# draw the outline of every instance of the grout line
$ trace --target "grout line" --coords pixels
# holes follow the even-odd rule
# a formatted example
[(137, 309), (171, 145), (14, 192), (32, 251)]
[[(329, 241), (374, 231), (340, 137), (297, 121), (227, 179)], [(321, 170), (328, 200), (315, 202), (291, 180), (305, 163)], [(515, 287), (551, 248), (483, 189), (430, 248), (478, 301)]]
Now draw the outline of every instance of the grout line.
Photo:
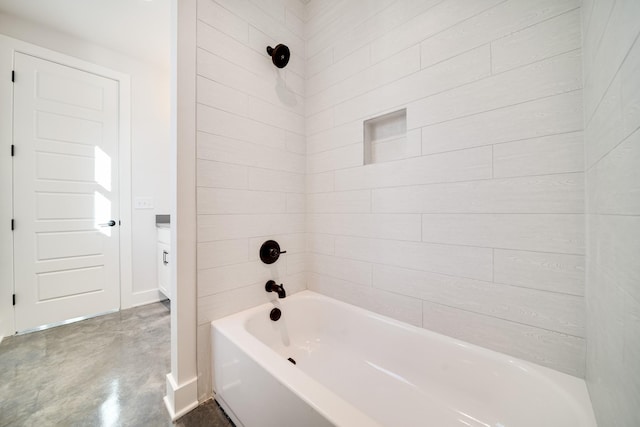
[[(510, 176), (494, 178), (485, 178), (461, 180), (439, 181), (423, 183), (415, 183), (400, 185), (377, 187), (371, 189), (378, 190), (405, 189), (407, 188), (416, 187), (443, 186), (468, 183), (495, 181), (520, 180), (528, 178), (545, 177), (569, 175), (580, 175), (585, 173), (582, 171), (576, 171), (572, 172), (564, 172), (541, 174), (535, 174), (519, 176)], [(308, 194), (310, 196), (323, 194), (357, 192), (361, 192), (369, 190), (372, 187), (357, 187), (357, 188), (338, 190), (313, 192)], [(490, 212), (493, 213), (500, 213), (498, 212)]]
[[(421, 274), (434, 275), (447, 277), (453, 279), (469, 280), (477, 282), (481, 282), (487, 284), (492, 284), (509, 287), (523, 289), (552, 294), (556, 294), (579, 298), (584, 298), (585, 294), (577, 294), (533, 287), (501, 282), (495, 282), (490, 280), (474, 278), (465, 276), (449, 274), (430, 270), (424, 270), (408, 267), (401, 266), (373, 261), (369, 261), (330, 254), (314, 252), (309, 252), (313, 256), (335, 258), (335, 259), (353, 261), (353, 262), (370, 264), (374, 266), (390, 267), (394, 269), (405, 270)], [(324, 272), (318, 272), (314, 270), (310, 270), (314, 273), (321, 274)], [(561, 256), (565, 254), (557, 254)], [(495, 249), (493, 251), (495, 254)]]
[[(491, 247), (472, 245), (465, 245), (452, 243), (434, 242), (410, 240), (402, 240), (377, 237), (369, 237), (345, 235), (340, 235), (314, 231), (310, 231), (310, 233), (341, 238), (365, 240), (371, 240), (403, 244), (409, 244), (427, 246), (444, 246), (454, 248), (458, 247), (484, 249), (493, 249), (520, 252), (531, 252), (543, 254), (575, 256), (585, 257), (585, 253), (572, 253), (553, 251), (547, 251), (535, 249), (521, 249), (506, 247), (501, 247), (495, 246)], [(578, 215), (585, 216), (583, 213)]]
[[(535, 64), (552, 60), (558, 57), (572, 53), (579, 52), (582, 48), (575, 48), (525, 64), (493, 74), (490, 71), (488, 75), (476, 77), (472, 80), (466, 81), (457, 85), (417, 98), (411, 98), (390, 107), (385, 110), (399, 108), (408, 104), (417, 102), (480, 82), (484, 80), (491, 79), (506, 73), (510, 73), (523, 68), (531, 67)], [(308, 118), (318, 115), (327, 110), (362, 97), (372, 92), (378, 91), (402, 80), (429, 69), (441, 63), (445, 63), (483, 47), (488, 43), (480, 45), (440, 62), (410, 73), (366, 91), (347, 99), (331, 105), (331, 106), (315, 112), (306, 116)], [(366, 119), (370, 115), (358, 117), (360, 119)], [(509, 105), (518, 105), (529, 100)], [(380, 112), (371, 112), (374, 116)], [(546, 98), (545, 97), (532, 99), (533, 100)], [(583, 89), (575, 89), (571, 91)]]
[(439, 302), (435, 302), (427, 300), (423, 300), (425, 302), (442, 306), (469, 313), (475, 314), (481, 316), (495, 319), (519, 325), (537, 329), (547, 331), (553, 333), (580, 339), (585, 341), (585, 337), (562, 331), (555, 330), (513, 320), (495, 316), (488, 314), (470, 310), (457, 307), (450, 305), (444, 304)]

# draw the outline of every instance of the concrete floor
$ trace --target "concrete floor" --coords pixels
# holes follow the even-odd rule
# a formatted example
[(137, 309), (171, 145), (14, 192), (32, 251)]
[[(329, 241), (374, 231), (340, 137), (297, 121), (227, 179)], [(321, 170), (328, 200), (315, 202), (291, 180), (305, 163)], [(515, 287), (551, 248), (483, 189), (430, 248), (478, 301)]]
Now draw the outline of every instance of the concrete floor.
[[(0, 345), (0, 426), (172, 426), (162, 399), (166, 388), (165, 376), (170, 370), (170, 323), (168, 307), (162, 303), (155, 303), (43, 331), (5, 338)], [(204, 426), (226, 427), (232, 425), (214, 402), (210, 401), (175, 422), (179, 427)]]

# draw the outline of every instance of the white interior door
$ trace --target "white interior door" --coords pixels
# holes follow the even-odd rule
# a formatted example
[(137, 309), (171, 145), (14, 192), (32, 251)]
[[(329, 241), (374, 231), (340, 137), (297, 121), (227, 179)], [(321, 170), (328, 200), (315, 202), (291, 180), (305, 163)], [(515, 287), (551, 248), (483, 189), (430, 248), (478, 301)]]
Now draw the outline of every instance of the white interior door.
[(16, 304), (15, 309), (16, 330), (22, 331), (118, 309), (120, 305), (119, 257), (118, 134), (118, 81), (17, 52), (14, 59), (15, 78), (14, 97), (14, 259)]

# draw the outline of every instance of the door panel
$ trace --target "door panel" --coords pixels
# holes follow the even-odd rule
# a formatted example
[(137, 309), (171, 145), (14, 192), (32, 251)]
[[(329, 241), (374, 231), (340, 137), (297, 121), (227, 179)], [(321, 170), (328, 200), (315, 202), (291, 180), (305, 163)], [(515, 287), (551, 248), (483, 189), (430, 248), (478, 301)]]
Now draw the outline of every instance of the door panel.
[(21, 53), (15, 53), (16, 80), (14, 84), (14, 143), (16, 150), (14, 161), (14, 247), (16, 306), (16, 330), (21, 331), (119, 309), (119, 227), (100, 226), (118, 217), (118, 85), (116, 81)]

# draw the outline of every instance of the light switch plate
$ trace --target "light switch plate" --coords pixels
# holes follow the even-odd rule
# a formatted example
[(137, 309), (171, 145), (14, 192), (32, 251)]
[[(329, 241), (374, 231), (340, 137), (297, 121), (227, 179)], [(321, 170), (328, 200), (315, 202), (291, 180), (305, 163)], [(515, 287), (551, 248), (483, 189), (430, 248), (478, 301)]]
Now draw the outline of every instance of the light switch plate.
[(134, 201), (134, 208), (137, 209), (153, 209), (153, 198), (151, 197), (136, 197)]

